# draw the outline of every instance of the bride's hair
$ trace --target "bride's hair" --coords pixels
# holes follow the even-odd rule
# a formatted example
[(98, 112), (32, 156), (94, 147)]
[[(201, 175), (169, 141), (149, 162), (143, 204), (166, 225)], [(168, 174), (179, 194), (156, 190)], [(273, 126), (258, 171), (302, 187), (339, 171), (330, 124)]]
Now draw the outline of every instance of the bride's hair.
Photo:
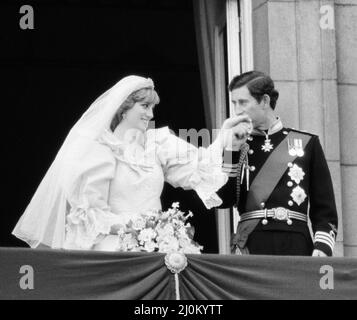
[(123, 114), (129, 110), (133, 107), (135, 103), (140, 102), (142, 102), (150, 104), (158, 104), (160, 101), (159, 97), (156, 91), (152, 88), (142, 88), (142, 89), (135, 91), (128, 96), (126, 100), (122, 103), (112, 120), (110, 127), (110, 128), (114, 133), (114, 131), (118, 124), (122, 121), (123, 117)]

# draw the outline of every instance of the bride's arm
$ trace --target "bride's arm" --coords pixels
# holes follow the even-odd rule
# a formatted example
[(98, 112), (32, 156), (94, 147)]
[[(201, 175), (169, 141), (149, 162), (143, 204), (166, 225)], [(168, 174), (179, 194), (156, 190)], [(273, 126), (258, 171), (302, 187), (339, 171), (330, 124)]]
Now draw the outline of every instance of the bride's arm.
[(224, 141), (219, 136), (216, 140), (209, 148), (198, 148), (169, 132), (168, 127), (156, 130), (158, 149), (158, 156), (163, 168), (165, 179), (170, 184), (175, 187), (181, 187), (185, 189), (194, 189), (207, 208), (217, 207), (222, 204), (221, 199), (217, 196), (216, 191), (220, 189), (227, 181), (228, 177), (222, 170), (222, 153), (224, 145)]

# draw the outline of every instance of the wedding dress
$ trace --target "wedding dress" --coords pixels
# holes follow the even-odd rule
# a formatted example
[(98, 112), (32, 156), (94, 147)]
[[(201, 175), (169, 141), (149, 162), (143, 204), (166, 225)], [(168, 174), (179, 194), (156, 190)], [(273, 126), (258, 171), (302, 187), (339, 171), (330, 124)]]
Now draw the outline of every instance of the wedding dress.
[(106, 130), (98, 140), (98, 144), (88, 156), (88, 161), (80, 164), (87, 168), (83, 173), (87, 178), (86, 180), (80, 179), (75, 184), (74, 188), (80, 192), (73, 192), (69, 201), (71, 209), (67, 217), (65, 249), (89, 249), (115, 251), (118, 244), (116, 235), (109, 235), (111, 224), (125, 224), (140, 214), (148, 211), (161, 209), (160, 198), (165, 180), (175, 187), (181, 187), (185, 189), (194, 189), (208, 208), (221, 205), (221, 199), (214, 193), (226, 183), (227, 177), (222, 171), (219, 150), (214, 150), (214, 146), (207, 149), (199, 149), (170, 133), (169, 128), (165, 128), (149, 130), (146, 135), (146, 143), (143, 151), (137, 143), (126, 143), (121, 141), (111, 132)]

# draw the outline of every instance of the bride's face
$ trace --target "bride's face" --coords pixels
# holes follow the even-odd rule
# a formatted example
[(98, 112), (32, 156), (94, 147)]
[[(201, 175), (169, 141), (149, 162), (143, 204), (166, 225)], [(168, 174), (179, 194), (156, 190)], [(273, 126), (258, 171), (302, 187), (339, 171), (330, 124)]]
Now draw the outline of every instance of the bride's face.
[(153, 111), (155, 106), (154, 104), (150, 104), (144, 101), (140, 102), (136, 102), (133, 107), (126, 112), (126, 115), (125, 120), (130, 127), (138, 129), (141, 131), (146, 131), (148, 127), (150, 121), (153, 117)]

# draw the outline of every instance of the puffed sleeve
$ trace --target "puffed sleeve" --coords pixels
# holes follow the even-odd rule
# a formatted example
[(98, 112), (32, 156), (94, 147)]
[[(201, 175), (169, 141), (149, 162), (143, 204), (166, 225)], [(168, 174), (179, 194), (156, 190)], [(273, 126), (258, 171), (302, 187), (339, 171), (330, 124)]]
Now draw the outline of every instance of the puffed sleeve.
[[(105, 235), (109, 234), (112, 225), (121, 223), (120, 216), (112, 213), (108, 203), (108, 199), (110, 183), (114, 176), (115, 172), (115, 160), (109, 148), (97, 142), (81, 161), (73, 164), (73, 172), (81, 172), (81, 175), (74, 179), (72, 186), (68, 193), (69, 212), (66, 218), (66, 234), (64, 248), (69, 249), (91, 249)], [(78, 165), (78, 170), (75, 169)]]
[(222, 170), (222, 148), (218, 138), (209, 148), (198, 148), (171, 133), (167, 127), (150, 131), (155, 134), (155, 139), (157, 146), (157, 155), (163, 168), (165, 179), (170, 184), (175, 187), (181, 187), (184, 189), (194, 189), (198, 195), (208, 209), (221, 205), (222, 201), (216, 193), (227, 181), (228, 177)]

